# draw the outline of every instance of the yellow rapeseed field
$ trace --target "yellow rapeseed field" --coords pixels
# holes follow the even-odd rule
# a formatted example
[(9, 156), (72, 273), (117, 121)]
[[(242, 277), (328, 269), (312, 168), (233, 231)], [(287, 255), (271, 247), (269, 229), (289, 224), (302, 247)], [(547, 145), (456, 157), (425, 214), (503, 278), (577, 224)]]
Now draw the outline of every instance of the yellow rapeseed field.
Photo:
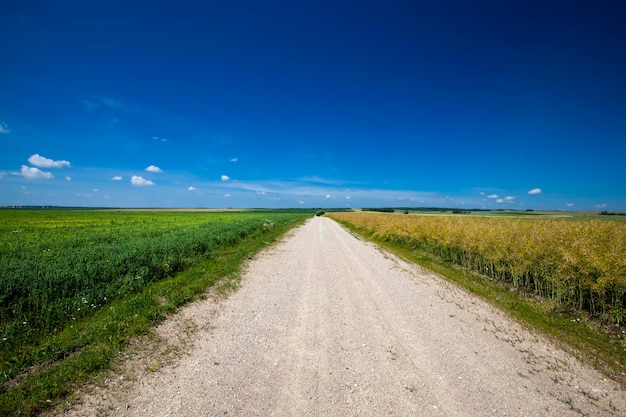
[(493, 279), (509, 282), (516, 286), (553, 300), (560, 305), (586, 311), (616, 324), (621, 324), (626, 318), (626, 223), (606, 220), (574, 219), (412, 215), (354, 212), (329, 214), (336, 220), (350, 223), (364, 232), (372, 234), (382, 240), (399, 243), (409, 248), (430, 253), (445, 261), (463, 266), (479, 272)]

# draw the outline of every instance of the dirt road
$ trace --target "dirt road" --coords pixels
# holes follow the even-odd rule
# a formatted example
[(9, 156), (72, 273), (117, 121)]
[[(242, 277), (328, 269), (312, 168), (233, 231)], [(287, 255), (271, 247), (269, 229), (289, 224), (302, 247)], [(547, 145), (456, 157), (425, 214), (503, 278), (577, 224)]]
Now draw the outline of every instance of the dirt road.
[[(626, 395), (618, 385), (574, 360), (542, 338), (530, 333), (489, 306), (433, 275), (379, 250), (374, 245), (359, 240), (328, 218), (315, 218), (251, 262), (240, 289), (217, 307), (211, 300), (193, 304), (179, 315), (178, 324), (192, 320), (197, 326), (187, 352), (170, 365), (140, 368), (133, 381), (121, 385), (110, 381), (82, 398), (69, 415), (188, 416), (578, 416), (626, 416)], [(177, 326), (165, 324), (165, 335)]]

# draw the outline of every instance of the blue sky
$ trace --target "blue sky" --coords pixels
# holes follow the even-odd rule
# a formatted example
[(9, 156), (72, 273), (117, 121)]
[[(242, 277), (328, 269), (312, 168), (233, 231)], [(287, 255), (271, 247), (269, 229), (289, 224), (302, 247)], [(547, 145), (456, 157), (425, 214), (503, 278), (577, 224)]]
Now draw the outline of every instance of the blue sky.
[(626, 7), (622, 1), (451, 1), (149, 1), (60, 1), (4, 1), (0, 20), (0, 205), (55, 205), (113, 207), (320, 207), (443, 206), (447, 207), (626, 211)]

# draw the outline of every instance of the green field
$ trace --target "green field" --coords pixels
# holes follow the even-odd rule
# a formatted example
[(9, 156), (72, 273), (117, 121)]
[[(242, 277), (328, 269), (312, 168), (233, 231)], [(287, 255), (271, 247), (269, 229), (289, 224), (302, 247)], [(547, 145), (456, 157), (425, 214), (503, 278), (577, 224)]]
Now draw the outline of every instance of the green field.
[[(44, 210), (2, 209), (0, 213), (0, 372), (1, 383), (0, 414), (18, 412), (26, 414), (37, 411), (45, 399), (60, 397), (68, 393), (68, 380), (82, 377), (103, 367), (128, 338), (143, 333), (175, 308), (196, 297), (223, 277), (236, 274), (242, 261), (312, 213), (300, 212), (221, 212), (74, 210)], [(34, 376), (27, 372), (34, 367), (43, 369)]]

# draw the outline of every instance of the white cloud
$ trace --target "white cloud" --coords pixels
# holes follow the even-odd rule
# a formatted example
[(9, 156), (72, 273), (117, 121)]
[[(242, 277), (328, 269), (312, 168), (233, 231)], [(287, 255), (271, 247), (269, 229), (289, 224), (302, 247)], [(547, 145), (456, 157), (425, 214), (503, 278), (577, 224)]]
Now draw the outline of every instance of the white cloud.
[(72, 181), (72, 178), (69, 176), (67, 176), (65, 177), (66, 181)]
[(229, 176), (225, 175), (221, 175), (221, 180), (224, 181), (228, 181), (232, 179)]
[(168, 139), (164, 137), (153, 136), (153, 140), (163, 142), (167, 142)]
[(164, 171), (163, 170), (157, 166), (153, 165), (151, 165), (146, 168), (145, 167), (145, 171), (156, 173), (160, 173)]
[(537, 194), (541, 194), (542, 192), (543, 191), (539, 188), (535, 188), (533, 189), (529, 191), (528, 190), (528, 194), (533, 195)]
[(99, 189), (93, 189), (92, 192), (99, 192)]
[(224, 195), (224, 197), (229, 198), (232, 196), (230, 195), (232, 194), (228, 193)]
[(352, 198), (350, 196), (346, 196), (346, 200), (347, 198), (348, 200)]
[(150, 180), (145, 179), (140, 176), (133, 175), (130, 181), (132, 185), (137, 186), (151, 186), (156, 185)]
[(42, 171), (37, 168), (29, 167), (22, 165), (20, 175), (28, 179), (49, 179), (53, 178), (52, 173)]
[(301, 205), (305, 204), (305, 202), (301, 200), (297, 203), (299, 203)]
[(238, 158), (236, 157), (232, 158), (231, 157), (230, 162), (237, 162), (238, 160)]
[(602, 203), (602, 204), (595, 205), (596, 208), (606, 208), (607, 206), (607, 204), (606, 203)]
[(0, 134), (5, 133), (10, 133), (10, 131), (6, 123), (0, 122)]
[(488, 195), (487, 198), (493, 199), (497, 199), (500, 197), (496, 194), (490, 194), (492, 195)]
[(567, 203), (567, 207), (573, 207), (574, 205), (574, 203)]
[(480, 193), (479, 191), (479, 195), (485, 195), (485, 192), (481, 191)]
[(256, 194), (259, 195), (266, 195), (266, 192), (264, 191), (256, 191)]
[(38, 154), (33, 154), (28, 158), (28, 162), (38, 167), (47, 168), (60, 168), (65, 166), (69, 167), (71, 162), (64, 160), (58, 160), (56, 161), (42, 156)]
[(325, 198), (328, 199), (332, 198), (333, 197), (329, 194), (326, 194)]
[(196, 189), (196, 187), (190, 186), (186, 189), (189, 191), (195, 191)]
[(512, 196), (506, 196), (506, 197), (498, 199), (497, 200), (496, 202), (499, 203), (503, 203), (507, 202), (510, 203), (515, 201), (516, 197)]
[(111, 180), (116, 181), (121, 181), (123, 179), (122, 176), (115, 176), (111, 178)]

